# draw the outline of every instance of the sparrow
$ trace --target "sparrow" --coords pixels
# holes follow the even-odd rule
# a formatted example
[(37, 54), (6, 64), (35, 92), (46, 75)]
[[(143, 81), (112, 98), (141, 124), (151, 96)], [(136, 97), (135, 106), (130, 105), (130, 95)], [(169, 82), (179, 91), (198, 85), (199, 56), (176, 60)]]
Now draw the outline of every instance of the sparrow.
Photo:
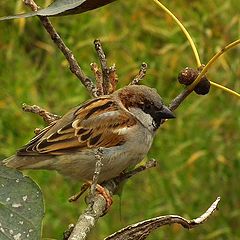
[(104, 95), (88, 101), (72, 109), (61, 118), (43, 129), (13, 156), (7, 159), (2, 162), (8, 167), (21, 170), (26, 169), (40, 169), (55, 170), (64, 175), (78, 180), (91, 181), (93, 176), (97, 159), (95, 154), (101, 147), (102, 157), (102, 167), (99, 176), (98, 183), (101, 183), (119, 175), (123, 171), (138, 164), (147, 154), (152, 144), (156, 131), (159, 127), (163, 119), (170, 119), (175, 117), (173, 113), (163, 103), (161, 98), (155, 89), (142, 85), (130, 85), (120, 89), (109, 95)]

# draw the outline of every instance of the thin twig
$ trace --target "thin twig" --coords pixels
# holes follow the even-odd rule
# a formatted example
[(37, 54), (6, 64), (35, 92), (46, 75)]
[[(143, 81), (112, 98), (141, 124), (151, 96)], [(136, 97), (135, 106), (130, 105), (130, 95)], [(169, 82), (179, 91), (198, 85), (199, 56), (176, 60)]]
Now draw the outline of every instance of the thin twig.
[(116, 177), (115, 179), (114, 177), (114, 181), (117, 183), (120, 183), (124, 181), (129, 178), (130, 178), (139, 173), (146, 170), (157, 166), (157, 161), (154, 159), (150, 159), (150, 160), (146, 162), (146, 164), (140, 166), (134, 169), (122, 174), (121, 175)]
[(130, 85), (134, 85), (139, 84), (140, 81), (145, 77), (147, 69), (147, 65), (144, 61), (141, 65), (139, 72), (130, 84)]
[[(31, 106), (24, 103), (23, 105), (22, 103), (22, 110), (26, 112), (30, 112), (38, 115), (42, 117), (43, 119), (48, 125), (57, 120), (61, 118), (61, 116), (51, 113), (44, 109), (36, 105), (33, 105)], [(37, 135), (37, 128), (36, 130), (35, 129)]]
[(32, 11), (36, 11), (40, 8), (39, 7), (33, 0), (24, 0), (24, 3), (25, 5), (30, 7)]
[(100, 39), (99, 41), (98, 39), (94, 41), (95, 48), (97, 52), (99, 59), (102, 71), (103, 81), (103, 90), (104, 94), (109, 94), (109, 82), (110, 84), (109, 75), (109, 69), (107, 65), (107, 60), (101, 44)]
[(133, 224), (124, 228), (104, 239), (107, 240), (123, 240), (130, 239), (134, 240), (141, 239), (146, 239), (149, 234), (154, 230), (163, 226), (176, 223), (181, 225), (185, 228), (190, 229), (196, 227), (200, 224), (201, 224), (209, 218), (212, 213), (216, 210), (220, 200), (219, 196), (212, 204), (206, 212), (199, 217), (195, 219), (191, 220), (188, 220), (180, 216), (174, 215), (161, 216)]
[(80, 192), (77, 193), (70, 197), (69, 197), (68, 201), (70, 202), (74, 202), (78, 200), (87, 189), (89, 189), (90, 186), (89, 183), (84, 183), (81, 187)]
[[(169, 109), (172, 111), (176, 110), (178, 107), (184, 100), (192, 91), (187, 88), (185, 89), (178, 95), (173, 99), (169, 106)], [(161, 124), (163, 124), (169, 120), (167, 119), (162, 119), (161, 122)]]
[(116, 71), (116, 67), (114, 63), (109, 69), (109, 80), (110, 84), (109, 89), (109, 94), (113, 93), (116, 90), (118, 81), (118, 76)]
[(169, 108), (172, 112), (173, 111), (178, 108), (178, 107), (184, 100), (192, 91), (191, 91), (187, 88), (183, 90), (178, 96), (173, 99), (169, 106)]
[(104, 95), (103, 86), (103, 78), (102, 71), (100, 71), (99, 66), (98, 67), (97, 63), (91, 63), (90, 66), (92, 71), (93, 71), (96, 81), (97, 95), (100, 96)]
[[(49, 19), (47, 17), (39, 16), (38, 16), (42, 24), (50, 36), (53, 41), (61, 51), (64, 55), (68, 62), (69, 63), (71, 72), (77, 76), (77, 77), (82, 83), (93, 97), (97, 97), (97, 91), (95, 85), (89, 77), (87, 77), (80, 67), (72, 52), (71, 51), (66, 45), (63, 41), (60, 36), (56, 31)], [(29, 6), (33, 11), (35, 11), (39, 8), (36, 3), (32, 0), (24, 0), (25, 5)]]

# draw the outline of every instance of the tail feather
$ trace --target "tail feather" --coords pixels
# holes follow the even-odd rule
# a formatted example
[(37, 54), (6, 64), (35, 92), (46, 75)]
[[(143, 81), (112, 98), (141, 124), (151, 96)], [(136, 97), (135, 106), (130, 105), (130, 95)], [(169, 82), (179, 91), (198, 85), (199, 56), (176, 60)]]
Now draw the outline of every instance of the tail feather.
[(48, 164), (53, 160), (49, 160), (49, 157), (43, 156), (20, 156), (14, 155), (2, 161), (2, 165), (4, 165), (8, 167), (21, 170), (28, 169), (51, 169), (51, 164)]
[(18, 161), (17, 159), (18, 159), (16, 155), (12, 155), (14, 156), (11, 156), (7, 158), (2, 161), (2, 165), (4, 165), (8, 167), (13, 168), (19, 169), (21, 167), (22, 163), (22, 161)]

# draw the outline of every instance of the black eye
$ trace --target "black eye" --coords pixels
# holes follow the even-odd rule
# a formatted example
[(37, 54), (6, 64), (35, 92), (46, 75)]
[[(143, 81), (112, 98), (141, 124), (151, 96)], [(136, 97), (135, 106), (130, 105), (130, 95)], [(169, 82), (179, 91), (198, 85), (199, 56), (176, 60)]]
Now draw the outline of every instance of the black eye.
[(146, 103), (142, 105), (142, 107), (143, 111), (147, 113), (151, 112), (152, 108), (152, 105), (150, 103)]
[(151, 109), (151, 105), (150, 104), (146, 104), (145, 107), (147, 109)]

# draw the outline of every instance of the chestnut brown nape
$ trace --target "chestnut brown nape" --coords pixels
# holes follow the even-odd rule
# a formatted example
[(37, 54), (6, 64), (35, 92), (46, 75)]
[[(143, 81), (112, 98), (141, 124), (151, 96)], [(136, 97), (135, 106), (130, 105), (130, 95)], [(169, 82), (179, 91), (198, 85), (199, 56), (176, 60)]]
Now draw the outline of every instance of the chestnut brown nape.
[(156, 108), (161, 109), (163, 105), (162, 100), (159, 94), (157, 93), (156, 89), (152, 88), (142, 85), (132, 85), (125, 87), (117, 91), (116, 92), (124, 105), (126, 108), (133, 107), (139, 107), (139, 105), (148, 103), (154, 105)]

